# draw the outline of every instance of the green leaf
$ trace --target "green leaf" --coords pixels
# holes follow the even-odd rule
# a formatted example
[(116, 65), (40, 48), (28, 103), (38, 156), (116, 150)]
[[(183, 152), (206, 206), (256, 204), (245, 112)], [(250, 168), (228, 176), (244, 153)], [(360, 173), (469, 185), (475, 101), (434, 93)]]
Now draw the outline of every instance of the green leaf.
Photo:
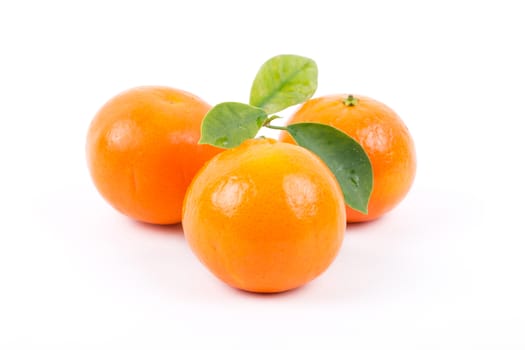
[(217, 147), (224, 148), (232, 148), (241, 144), (244, 140), (255, 137), (259, 130), (267, 119), (267, 115), (264, 110), (246, 104), (234, 102), (224, 102), (215, 106), (207, 113), (202, 122), (201, 127), (201, 137), (199, 141), (200, 144), (210, 144)]
[(316, 63), (312, 60), (305, 57), (294, 55), (281, 55), (271, 58), (262, 65), (255, 78), (252, 85), (250, 97), (250, 104), (264, 109), (268, 114), (272, 114), (294, 105), (307, 101), (315, 92), (317, 88), (317, 81), (318, 71)]
[(372, 167), (369, 158), (359, 143), (341, 131), (329, 125), (316, 123), (298, 123), (287, 126), (287, 130), (299, 145), (311, 151), (320, 157), (332, 171), (337, 179), (342, 189), (346, 204), (358, 211), (366, 214), (368, 210), (368, 205), (373, 185)]

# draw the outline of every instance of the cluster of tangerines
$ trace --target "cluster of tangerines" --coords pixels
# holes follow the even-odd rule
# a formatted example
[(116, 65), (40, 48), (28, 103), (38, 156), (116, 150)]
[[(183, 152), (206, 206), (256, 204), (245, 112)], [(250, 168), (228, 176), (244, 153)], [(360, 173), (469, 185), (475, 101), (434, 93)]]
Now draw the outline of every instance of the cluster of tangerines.
[[(115, 209), (133, 219), (152, 224), (181, 223), (187, 242), (197, 257), (212, 273), (231, 286), (248, 291), (265, 293), (286, 291), (306, 284), (328, 268), (340, 249), (348, 223), (376, 219), (392, 209), (405, 197), (413, 182), (416, 166), (414, 144), (406, 126), (397, 114), (384, 104), (368, 97), (356, 95), (332, 95), (312, 98), (317, 86), (317, 65), (308, 58), (292, 55), (280, 55), (270, 59), (261, 68), (253, 82), (249, 104), (229, 102), (212, 106), (191, 93), (170, 87), (148, 86), (130, 89), (109, 100), (99, 111), (89, 126), (86, 149), (90, 173), (97, 190)], [(277, 116), (273, 114), (293, 105), (300, 105), (284, 126), (271, 125)], [(263, 126), (282, 130), (278, 140), (256, 137)]]

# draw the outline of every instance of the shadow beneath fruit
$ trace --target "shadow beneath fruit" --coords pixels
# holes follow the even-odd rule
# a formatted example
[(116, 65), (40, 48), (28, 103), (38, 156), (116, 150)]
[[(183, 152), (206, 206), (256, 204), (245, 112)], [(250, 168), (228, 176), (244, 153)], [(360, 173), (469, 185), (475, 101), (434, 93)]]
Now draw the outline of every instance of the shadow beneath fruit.
[(313, 300), (321, 296), (330, 303), (338, 301), (349, 301), (358, 304), (365, 300), (396, 301), (402, 300), (407, 302), (413, 297), (428, 298), (432, 296), (439, 297), (444, 287), (459, 283), (455, 279), (462, 281), (467, 278), (461, 271), (465, 253), (463, 247), (469, 246), (475, 233), (483, 208), (479, 200), (459, 192), (427, 189), (413, 192), (408, 200), (390, 213), (370, 222), (347, 224), (347, 233), (340, 251), (335, 261), (319, 279), (312, 281), (306, 297)]
[(374, 230), (374, 227), (381, 224), (381, 223), (385, 218), (388, 214), (384, 216), (370, 221), (362, 222), (351, 222), (347, 223), (346, 228), (347, 235), (348, 234), (355, 234), (366, 233), (372, 230)]
[(153, 233), (164, 234), (170, 235), (171, 234), (179, 234), (183, 235), (182, 223), (172, 224), (165, 224), (163, 225), (146, 223), (137, 221), (132, 222), (139, 228)]
[(238, 295), (244, 297), (260, 299), (272, 299), (285, 298), (291, 296), (295, 294), (299, 294), (307, 286), (301, 286), (293, 289), (280, 292), (271, 292), (267, 293), (246, 291), (238, 288), (231, 287), (232, 291)]

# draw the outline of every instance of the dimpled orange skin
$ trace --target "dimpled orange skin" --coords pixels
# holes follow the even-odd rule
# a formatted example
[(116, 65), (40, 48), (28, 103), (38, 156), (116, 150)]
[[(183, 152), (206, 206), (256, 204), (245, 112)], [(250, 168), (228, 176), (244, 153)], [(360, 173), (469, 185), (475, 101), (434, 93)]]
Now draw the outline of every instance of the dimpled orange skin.
[(92, 121), (88, 131), (86, 149), (88, 165), (93, 182), (102, 196), (115, 208), (122, 213), (134, 219), (148, 223), (159, 224), (170, 224), (180, 222), (182, 214), (182, 205), (185, 193), (193, 177), (205, 162), (222, 150), (206, 145), (198, 145), (201, 121), (211, 106), (196, 96), (184, 91), (167, 87), (153, 86), (144, 86), (125, 91), (108, 101), (98, 112)]
[[(365, 96), (353, 95), (357, 100), (356, 105), (348, 106), (342, 102), (349, 96), (342, 94), (335, 94), (312, 99), (308, 101), (297, 110), (289, 119), (288, 124), (303, 122), (316, 122), (330, 125), (339, 129), (355, 139), (363, 148), (369, 157), (373, 168), (373, 189), (368, 208), (368, 214), (361, 213), (347, 206), (347, 222), (360, 222), (374, 220), (391, 210), (405, 197), (412, 185), (416, 170), (416, 154), (413, 140), (407, 128), (401, 119), (391, 108), (380, 102)], [(286, 142), (294, 142), (287, 132), (280, 134), (280, 139)]]
[(327, 269), (339, 251), (346, 227), (344, 201), (341, 190), (334, 176), (319, 158), (301, 147), (268, 139), (247, 140), (238, 147), (224, 152), (212, 159), (198, 174), (189, 188), (185, 200), (182, 223), (186, 239), (193, 251), (205, 266), (220, 279), (231, 286), (247, 291), (264, 293), (281, 292), (301, 286), (315, 278)]

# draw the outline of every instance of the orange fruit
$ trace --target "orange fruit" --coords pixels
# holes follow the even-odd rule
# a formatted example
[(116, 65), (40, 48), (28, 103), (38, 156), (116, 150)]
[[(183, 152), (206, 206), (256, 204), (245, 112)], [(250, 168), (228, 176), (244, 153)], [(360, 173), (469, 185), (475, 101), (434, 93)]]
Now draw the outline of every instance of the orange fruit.
[(183, 199), (187, 188), (193, 177), (205, 162), (221, 151), (220, 149), (205, 145), (198, 145), (201, 121), (211, 106), (196, 96), (184, 91), (167, 87), (148, 86), (134, 88), (121, 93), (110, 100), (100, 109), (90, 124), (86, 145), (87, 161), (92, 179), (99, 192), (112, 206), (125, 215), (140, 221), (157, 224), (169, 224), (181, 221)]
[(184, 205), (182, 226), (190, 247), (203, 264), (221, 280), (232, 286), (246, 291), (267, 293), (284, 291), (298, 287), (310, 281), (327, 269), (339, 251), (346, 227), (344, 201), (342, 192), (333, 174), (317, 156), (302, 147), (269, 139), (250, 139), (235, 148), (226, 151), (215, 157), (203, 167), (189, 187)]
[[(359, 222), (372, 220), (378, 218), (392, 209), (406, 196), (414, 180), (416, 169), (416, 156), (413, 140), (407, 128), (401, 119), (391, 108), (380, 102), (368, 97), (337, 94), (311, 99), (304, 104), (288, 119), (288, 124), (303, 122), (314, 122), (327, 124), (339, 129), (355, 139), (363, 148), (370, 159), (373, 171), (373, 188), (368, 208), (368, 214), (361, 213), (347, 206), (347, 222)], [(283, 132), (279, 138), (286, 142), (294, 142), (287, 132)]]

